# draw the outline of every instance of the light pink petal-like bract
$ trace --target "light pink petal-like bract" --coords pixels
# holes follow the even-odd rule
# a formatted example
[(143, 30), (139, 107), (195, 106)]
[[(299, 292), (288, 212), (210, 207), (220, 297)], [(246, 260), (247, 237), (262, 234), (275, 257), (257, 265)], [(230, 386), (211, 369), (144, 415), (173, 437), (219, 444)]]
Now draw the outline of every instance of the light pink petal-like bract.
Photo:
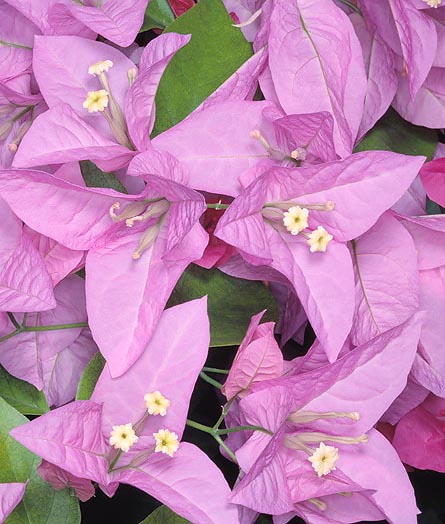
[(354, 241), (351, 250), (355, 270), (356, 292), (356, 304), (352, 332), (352, 344), (359, 345), (366, 342), (378, 334), (401, 324), (415, 313), (419, 306), (419, 286), (416, 250), (413, 242), (409, 234), (398, 221), (386, 212), (369, 231)]
[(274, 0), (270, 21), (269, 54), (269, 66), (279, 102), (287, 114), (311, 113), (326, 111), (331, 113), (335, 120), (334, 137), (337, 153), (343, 158), (351, 153), (360, 123), (366, 89), (366, 77), (361, 48), (351, 23), (347, 16), (329, 0), (299, 0), (291, 3), (285, 0)]

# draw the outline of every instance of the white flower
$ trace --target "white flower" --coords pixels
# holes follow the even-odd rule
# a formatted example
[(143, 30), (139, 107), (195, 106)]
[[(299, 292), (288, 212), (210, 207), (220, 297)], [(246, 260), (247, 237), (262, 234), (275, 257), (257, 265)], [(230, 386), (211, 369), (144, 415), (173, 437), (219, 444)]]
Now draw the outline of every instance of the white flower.
[(102, 89), (101, 90), (88, 92), (87, 97), (83, 103), (83, 107), (88, 110), (89, 113), (101, 111), (102, 112), (108, 105), (108, 94), (106, 90)]
[(118, 426), (114, 426), (110, 434), (109, 443), (111, 445), (116, 449), (120, 449), (124, 452), (128, 452), (130, 448), (138, 441), (138, 437), (136, 435), (131, 423)]
[(442, 1), (443, 0), (423, 0), (427, 5), (431, 7), (436, 8), (441, 5)]
[(325, 252), (328, 244), (334, 237), (326, 231), (323, 226), (318, 226), (317, 229), (308, 235), (308, 239), (307, 241), (310, 247), (310, 252)]
[(172, 457), (177, 450), (179, 446), (179, 440), (177, 435), (173, 432), (171, 432), (167, 429), (160, 429), (158, 432), (153, 434), (156, 440), (156, 445), (155, 452), (161, 452), (167, 454)]
[(336, 469), (335, 464), (338, 459), (338, 449), (332, 446), (326, 446), (322, 441), (319, 446), (312, 456), (307, 459), (311, 462), (313, 468), (317, 473), (319, 477), (326, 475), (332, 471)]
[(154, 391), (153, 393), (149, 393), (145, 394), (144, 399), (149, 415), (158, 415), (165, 416), (168, 408), (171, 402), (163, 396), (159, 391)]
[(88, 73), (91, 75), (99, 75), (104, 72), (108, 72), (109, 69), (113, 66), (113, 62), (110, 60), (104, 60), (91, 65), (88, 69)]
[(292, 235), (296, 235), (305, 229), (308, 225), (308, 217), (309, 213), (308, 209), (298, 206), (294, 206), (289, 208), (287, 212), (284, 212), (283, 224), (286, 228)]

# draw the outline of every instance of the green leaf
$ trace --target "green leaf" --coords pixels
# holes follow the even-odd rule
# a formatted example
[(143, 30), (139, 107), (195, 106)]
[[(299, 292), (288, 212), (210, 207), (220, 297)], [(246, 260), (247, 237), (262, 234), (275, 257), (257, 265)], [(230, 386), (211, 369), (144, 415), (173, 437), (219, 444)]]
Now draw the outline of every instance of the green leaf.
[(50, 410), (43, 392), (38, 390), (32, 385), (27, 382), (18, 379), (9, 374), (4, 368), (0, 366), (0, 396), (21, 413), (25, 415), (42, 415)]
[(143, 520), (140, 524), (190, 524), (189, 522), (175, 513), (166, 506), (161, 506), (153, 511), (147, 518)]
[(12, 407), (4, 400), (0, 398), (0, 483), (15, 482), (25, 482), (30, 479), (22, 501), (11, 514), (6, 521), (7, 524), (80, 524), (80, 511), (77, 497), (73, 496), (71, 490), (55, 491), (49, 484), (42, 480), (36, 471), (41, 459), (29, 451), (11, 437), (9, 433), (12, 429), (27, 422), (29, 420)]
[(156, 119), (153, 136), (159, 134), (182, 120), (196, 108), (246, 61), (252, 54), (251, 46), (245, 39), (240, 30), (232, 26), (233, 22), (221, 0), (201, 0), (197, 5), (182, 15), (167, 27), (166, 31), (192, 35), (191, 41), (176, 53), (169, 64), (161, 80), (156, 97)]
[(98, 379), (103, 369), (105, 364), (105, 360), (101, 353), (97, 352), (92, 358), (86, 367), (80, 379), (78, 387), (76, 396), (76, 400), (89, 400), (93, 392)]
[(175, 288), (167, 305), (171, 306), (208, 295), (208, 312), (210, 320), (211, 342), (211, 347), (222, 346), (239, 345), (243, 339), (252, 316), (264, 309), (268, 309), (262, 321), (277, 321), (278, 313), (276, 302), (269, 290), (260, 282), (249, 281), (228, 276), (216, 269), (208, 270), (192, 265), (184, 273)]
[(106, 173), (101, 170), (92, 162), (88, 160), (79, 162), (83, 179), (84, 179), (86, 186), (100, 188), (110, 188), (122, 193), (127, 193), (126, 189), (116, 176), (114, 173)]
[(383, 150), (410, 155), (422, 155), (426, 156), (428, 160), (432, 159), (438, 143), (438, 140), (436, 131), (422, 127), (416, 126), (403, 120), (392, 108), (376, 123), (373, 129), (369, 131), (365, 137), (353, 151), (357, 152), (371, 150)]
[(164, 29), (168, 25), (173, 22), (175, 18), (172, 9), (171, 9), (167, 0), (151, 0), (147, 7), (144, 17), (144, 21), (142, 26), (139, 32), (147, 31), (151, 29), (156, 28)]

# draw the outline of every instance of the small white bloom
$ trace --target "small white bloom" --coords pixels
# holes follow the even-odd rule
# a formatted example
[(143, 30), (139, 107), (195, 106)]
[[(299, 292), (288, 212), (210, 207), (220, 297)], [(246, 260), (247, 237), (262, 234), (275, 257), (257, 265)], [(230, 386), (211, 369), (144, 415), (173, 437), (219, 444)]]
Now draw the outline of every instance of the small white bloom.
[(102, 89), (101, 90), (88, 92), (87, 97), (83, 103), (83, 107), (90, 113), (101, 111), (102, 112), (108, 105), (108, 94), (106, 90)]
[(113, 62), (110, 60), (103, 60), (105, 61), (100, 61), (93, 64), (88, 68), (88, 73), (91, 75), (99, 75), (104, 72), (108, 72), (109, 69), (113, 66)]
[(436, 8), (441, 5), (442, 1), (443, 0), (423, 0), (427, 5), (431, 7)]
[(313, 468), (317, 473), (319, 477), (326, 475), (332, 471), (336, 469), (335, 464), (338, 459), (338, 449), (332, 446), (326, 446), (322, 441), (319, 446), (312, 456), (307, 459), (311, 462)]
[(179, 440), (177, 434), (171, 432), (167, 429), (160, 429), (158, 432), (153, 434), (156, 440), (155, 452), (161, 452), (167, 454), (172, 457), (177, 450), (179, 446)]
[(171, 402), (166, 398), (158, 391), (154, 391), (153, 393), (149, 393), (145, 394), (144, 399), (149, 415), (158, 415), (165, 416), (168, 408)]
[(334, 237), (328, 233), (323, 226), (318, 226), (317, 229), (308, 235), (308, 243), (310, 247), (310, 252), (325, 252), (328, 244)]
[(118, 426), (114, 426), (110, 434), (109, 443), (111, 445), (116, 449), (120, 449), (124, 452), (128, 452), (130, 448), (138, 441), (138, 435), (137, 437), (131, 423)]
[(308, 219), (309, 213), (308, 209), (298, 206), (294, 206), (289, 208), (287, 212), (284, 212), (284, 216), (283, 221), (284, 225), (289, 232), (293, 235), (298, 235), (302, 231), (308, 226)]

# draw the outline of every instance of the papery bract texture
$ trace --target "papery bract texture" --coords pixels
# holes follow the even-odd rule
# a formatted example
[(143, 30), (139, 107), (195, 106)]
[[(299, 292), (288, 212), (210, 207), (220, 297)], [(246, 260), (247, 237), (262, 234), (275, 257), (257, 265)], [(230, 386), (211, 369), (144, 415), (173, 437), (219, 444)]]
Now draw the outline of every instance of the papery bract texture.
[(419, 287), (416, 250), (413, 241), (398, 221), (388, 214), (384, 214), (374, 226), (366, 233), (353, 242), (352, 255), (354, 264), (356, 285), (356, 306), (353, 323), (352, 336), (352, 343), (358, 345), (391, 328), (401, 324), (415, 313), (419, 306)]
[(274, 0), (270, 18), (269, 55), (269, 63), (272, 79), (279, 102), (287, 114), (309, 113), (320, 111), (330, 112), (335, 119), (334, 137), (337, 152), (342, 158), (351, 153), (360, 122), (366, 89), (366, 79), (361, 48), (351, 23), (346, 15), (329, 0), (299, 0), (295, 2), (288, 2), (284, 0)]
[(25, 492), (26, 484), (22, 483), (5, 483), (0, 485), (0, 522), (5, 522), (7, 517), (14, 509), (21, 500)]

